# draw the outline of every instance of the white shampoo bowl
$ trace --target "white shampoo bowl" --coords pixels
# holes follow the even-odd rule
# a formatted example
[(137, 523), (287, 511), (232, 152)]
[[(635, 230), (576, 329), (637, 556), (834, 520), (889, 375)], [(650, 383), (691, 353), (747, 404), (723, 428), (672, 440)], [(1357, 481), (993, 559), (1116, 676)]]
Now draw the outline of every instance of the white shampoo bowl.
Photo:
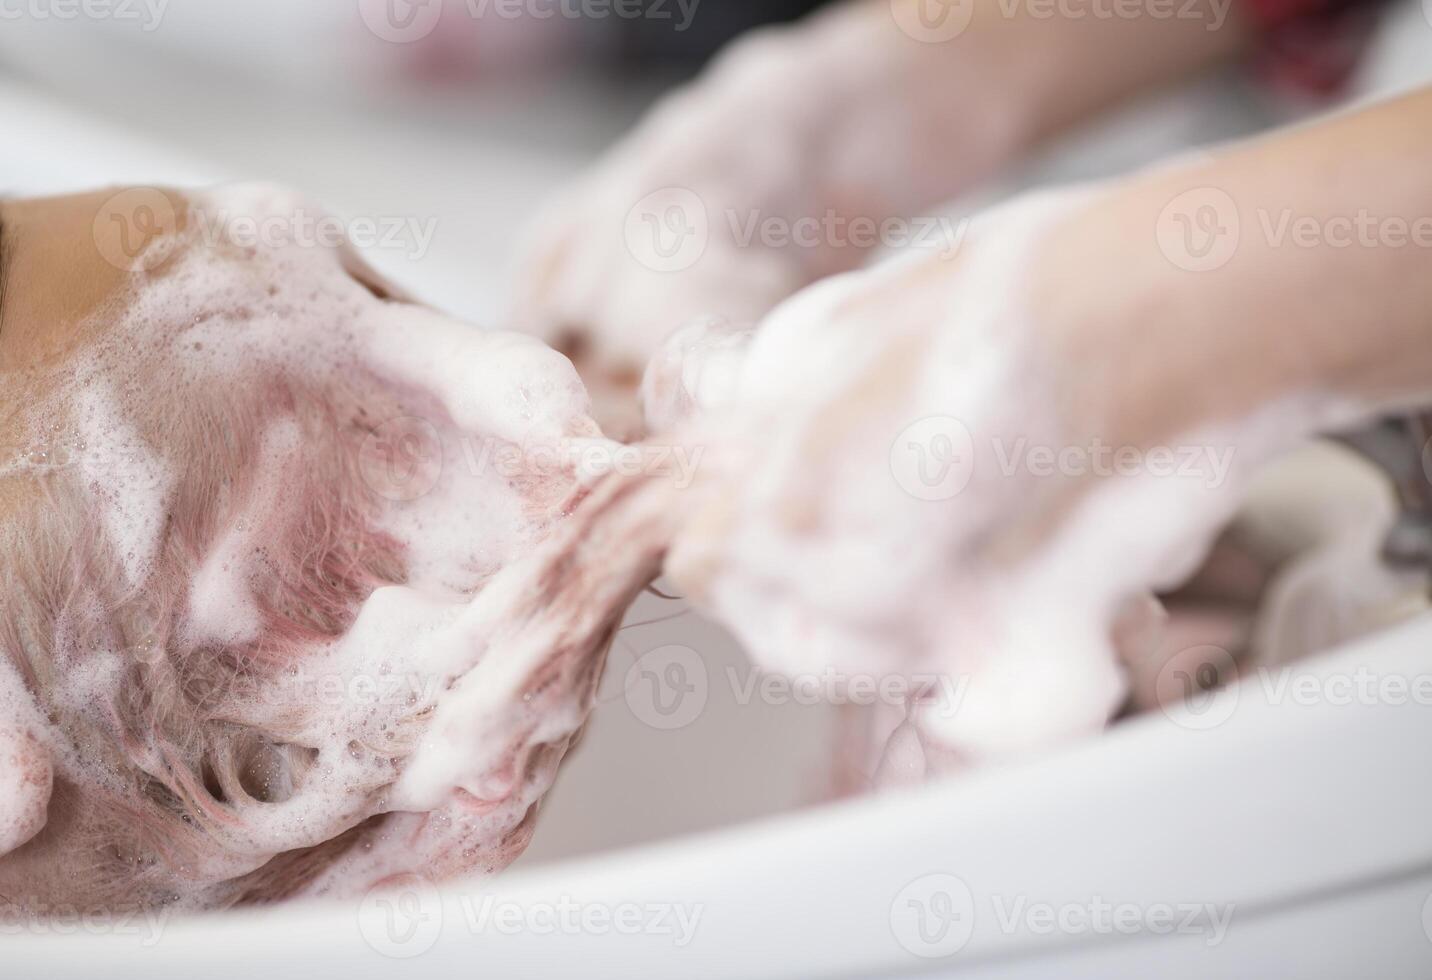
[(935, 976), (997, 978), (1428, 977), (1432, 964), (1432, 616), (1279, 674), (1255, 676), (1184, 713), (1145, 717), (1049, 758), (901, 794), (813, 810), (642, 849), (435, 889), (424, 884), (347, 903), (311, 904), (154, 923), (69, 923), (40, 936), (8, 923), (6, 976), (85, 980), (97, 975), (138, 980), (261, 980), (285, 976), (383, 977), (778, 978)]

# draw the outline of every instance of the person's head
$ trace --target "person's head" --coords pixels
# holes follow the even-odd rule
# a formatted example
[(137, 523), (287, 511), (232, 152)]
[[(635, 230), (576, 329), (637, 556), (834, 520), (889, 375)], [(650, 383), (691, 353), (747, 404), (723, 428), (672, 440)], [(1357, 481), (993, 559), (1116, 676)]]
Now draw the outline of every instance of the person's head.
[[(304, 201), (281, 190), (248, 186), (188, 194), (142, 188), (0, 204), (0, 606), (0, 748), (20, 744), (53, 773), (52, 797), (28, 769), (30, 792), (10, 806), (25, 843), (0, 859), (0, 894), (23, 907), (64, 902), (82, 908), (178, 901), (220, 905), (293, 890), (367, 818), (375, 820), (433, 690), (378, 711), (314, 702), (312, 687), (288, 682), (318, 658), (346, 678), (356, 669), (343, 640), (374, 590), (404, 584), (456, 600), (475, 592), (502, 565), (531, 548), (569, 503), (577, 481), (568, 469), (532, 478), (482, 465), (491, 447), (597, 436), (580, 383), (566, 360), (534, 341), (466, 326), (398, 296), (342, 242), (313, 241), (296, 233)], [(403, 671), (405, 650), (396, 650), (367, 663), (363, 669)], [(6, 843), (6, 813), (0, 804), (0, 846)]]

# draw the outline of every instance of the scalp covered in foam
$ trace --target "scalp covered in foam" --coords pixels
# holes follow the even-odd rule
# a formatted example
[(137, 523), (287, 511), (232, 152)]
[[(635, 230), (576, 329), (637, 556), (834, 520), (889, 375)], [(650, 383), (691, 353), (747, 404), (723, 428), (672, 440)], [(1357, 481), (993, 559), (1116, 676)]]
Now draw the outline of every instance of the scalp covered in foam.
[[(592, 549), (594, 514), (634, 535), (654, 520), (646, 497), (578, 474), (570, 446), (602, 445), (580, 381), (566, 359), (529, 338), (475, 329), (367, 286), (375, 280), (349, 250), (290, 242), (251, 247), (225, 234), (226, 216), (240, 214), (277, 223), (309, 204), (281, 190), (248, 186), (193, 196), (183, 227), (84, 327), (92, 340), (79, 356), (30, 382), (29, 445), (17, 447), (3, 472), (36, 501), (8, 520), (1, 583), (19, 612), (3, 625), (1, 659), (32, 722), (0, 729), (0, 751), (39, 761), (27, 771), (54, 773), (48, 811), (36, 791), (0, 813), (0, 840), (17, 848), (0, 862), (0, 896), (41, 912), (45, 905), (215, 907), (306, 892), (345, 893), (404, 870), (446, 874), (499, 869), (522, 850), (534, 810), (591, 706), (593, 682), (622, 611), (655, 572), (656, 548), (637, 548), (611, 568)], [(543, 467), (499, 467), (500, 453), (526, 460), (544, 448)], [(43, 829), (24, 822), (47, 812)]]

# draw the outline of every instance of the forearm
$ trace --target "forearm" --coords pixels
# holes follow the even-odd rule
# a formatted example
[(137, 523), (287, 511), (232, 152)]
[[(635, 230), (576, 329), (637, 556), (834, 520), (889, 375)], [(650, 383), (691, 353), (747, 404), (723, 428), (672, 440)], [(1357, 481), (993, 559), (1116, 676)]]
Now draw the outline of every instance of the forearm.
[(1007, 111), (1021, 118), (1020, 149), (1026, 149), (1110, 107), (1184, 80), (1240, 53), (1248, 46), (1250, 31), (1241, 15), (1240, 0), (966, 0), (975, 7), (971, 26), (943, 52), (936, 45), (931, 60), (965, 58), (985, 62), (992, 83), (1009, 87)]
[[(1421, 162), (1432, 158), (1432, 89), (1390, 103), (1236, 147), (1198, 165), (1149, 173), (1113, 191), (1096, 210), (1065, 224), (1051, 245), (1050, 260), (1070, 272), (1046, 295), (1078, 333), (1138, 328), (1123, 344), (1131, 360), (1120, 367), (1121, 382), (1144, 387), (1130, 395), (1135, 404), (1164, 405), (1165, 428), (1240, 414), (1272, 399), (1302, 394), (1337, 397), (1372, 406), (1412, 404), (1432, 392), (1432, 185)], [(1106, 288), (1111, 273), (1121, 280), (1117, 291)], [(1111, 312), (1109, 296), (1116, 292), (1120, 309)]]
[[(958, 230), (930, 210), (1000, 171), (1035, 142), (1111, 101), (1209, 63), (1237, 48), (1241, 34), (1221, 0), (956, 0), (949, 8), (959, 30), (945, 43), (922, 43), (905, 7), (886, 0), (854, 0), (788, 27), (758, 31), (731, 45), (699, 80), (669, 95), (575, 190), (559, 199), (538, 224), (519, 272), (512, 321), (578, 356), (589, 382), (603, 375), (624, 393), (675, 322), (714, 313), (742, 323), (754, 322), (805, 284), (861, 266), (873, 249), (956, 237)], [(698, 256), (648, 254), (647, 240), (658, 254), (670, 247), (659, 202), (672, 191), (692, 228), (705, 216), (708, 232)], [(1112, 5), (1082, 17), (1043, 6), (1078, 2)], [(628, 249), (612, 249), (612, 234), (624, 228)], [(1133, 17), (1119, 4), (1149, 4)], [(969, 23), (959, 23), (964, 2), (972, 4)], [(1207, 3), (1207, 18), (1189, 16)], [(939, 13), (942, 0), (923, 0)]]
[[(830, 185), (823, 196), (838, 204), (854, 201), (881, 216), (911, 212), (953, 197), (1047, 139), (1119, 101), (1179, 79), (1233, 55), (1246, 44), (1247, 31), (1228, 0), (949, 0), (855, 0), (756, 43), (789, 66), (783, 76), (798, 93), (767, 87), (763, 97), (777, 112), (784, 101), (821, 99), (819, 159), (810, 160), (806, 173)], [(744, 59), (739, 42), (724, 74), (738, 85)]]

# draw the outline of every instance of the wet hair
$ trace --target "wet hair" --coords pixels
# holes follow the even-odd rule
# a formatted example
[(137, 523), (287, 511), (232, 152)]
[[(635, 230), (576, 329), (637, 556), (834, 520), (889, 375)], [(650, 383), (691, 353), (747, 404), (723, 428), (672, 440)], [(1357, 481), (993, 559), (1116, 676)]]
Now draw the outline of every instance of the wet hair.
[[(584, 491), (573, 466), (510, 473), (465, 457), (465, 452), (600, 441), (585, 392), (569, 362), (532, 338), (473, 328), (402, 300), (348, 250), (294, 242), (254, 246), (225, 235), (225, 216), (257, 217), (278, 226), (312, 206), (282, 189), (242, 186), (190, 195), (188, 220), (145, 252), (129, 286), (77, 327), (76, 352), (15, 379), (16, 424), (32, 442), (0, 471), (25, 504), (0, 518), (0, 584), (8, 610), (0, 627), (0, 657), (18, 672), (54, 765), (48, 822), (30, 842), (0, 858), (0, 904), (118, 908), (172, 903), (203, 908), (363, 887), (419, 860), (455, 873), (502, 867), (530, 836), (532, 812), (590, 707), (590, 683), (621, 611), (653, 573), (646, 557), (610, 587), (533, 606), (549, 565), (523, 563), (567, 516)], [(503, 796), (474, 805), (458, 774), (430, 765), (421, 803), (397, 791), (439, 706), (457, 688), (490, 692), (488, 742), (529, 765)], [(377, 704), (316, 696), (311, 682), (395, 675), (423, 680), (421, 688)], [(482, 611), (493, 618), (446, 632), (497, 575), (521, 569)], [(539, 622), (551, 637), (486, 658), (491, 632), (528, 639)], [(412, 437), (423, 443), (414, 490), (402, 470)], [(502, 683), (464, 682), (478, 666), (496, 666)], [(461, 733), (443, 759), (467, 759), (472, 743)], [(567, 576), (579, 586), (593, 575), (586, 564)], [(581, 530), (563, 530), (569, 553)], [(561, 570), (565, 551), (542, 560)]]
[[(196, 881), (235, 879), (230, 895), (204, 895), (203, 904), (226, 903), (252, 890), (238, 881), (273, 857), (257, 828), (245, 825), (245, 805), (283, 802), (302, 786), (319, 753), (302, 738), (311, 713), (300, 697), (273, 700), (278, 678), (308, 647), (341, 637), (372, 590), (406, 580), (402, 545), (373, 524), (378, 502), (356, 471), (365, 433), (337, 417), (330, 397), (281, 381), (258, 388), (242, 382), (190, 405), (185, 418), (167, 421), (166, 442), (190, 460), (177, 468), (155, 554), (141, 582), (134, 583), (93, 505), (82, 464), (50, 466), (11, 480), (28, 480), (34, 504), (9, 519), (0, 560), (0, 591), (6, 598), (0, 648), (24, 680), (50, 726), (51, 750), (62, 761), (49, 826), (31, 846), (61, 858), (93, 900), (111, 894), (149, 905), (175, 892), (174, 869), (185, 868)], [(219, 643), (186, 627), (190, 584), (225, 532), (244, 521), (262, 522), (249, 530), (256, 549), (250, 592), (261, 627), (254, 637)], [(282, 458), (266, 460), (265, 433), (276, 416), (297, 435)], [(0, 864), (0, 892), (14, 890)], [(283, 488), (278, 500), (263, 499), (274, 486)], [(67, 819), (53, 819), (66, 807), (77, 808)], [(398, 742), (388, 748), (394, 756), (409, 747)]]

